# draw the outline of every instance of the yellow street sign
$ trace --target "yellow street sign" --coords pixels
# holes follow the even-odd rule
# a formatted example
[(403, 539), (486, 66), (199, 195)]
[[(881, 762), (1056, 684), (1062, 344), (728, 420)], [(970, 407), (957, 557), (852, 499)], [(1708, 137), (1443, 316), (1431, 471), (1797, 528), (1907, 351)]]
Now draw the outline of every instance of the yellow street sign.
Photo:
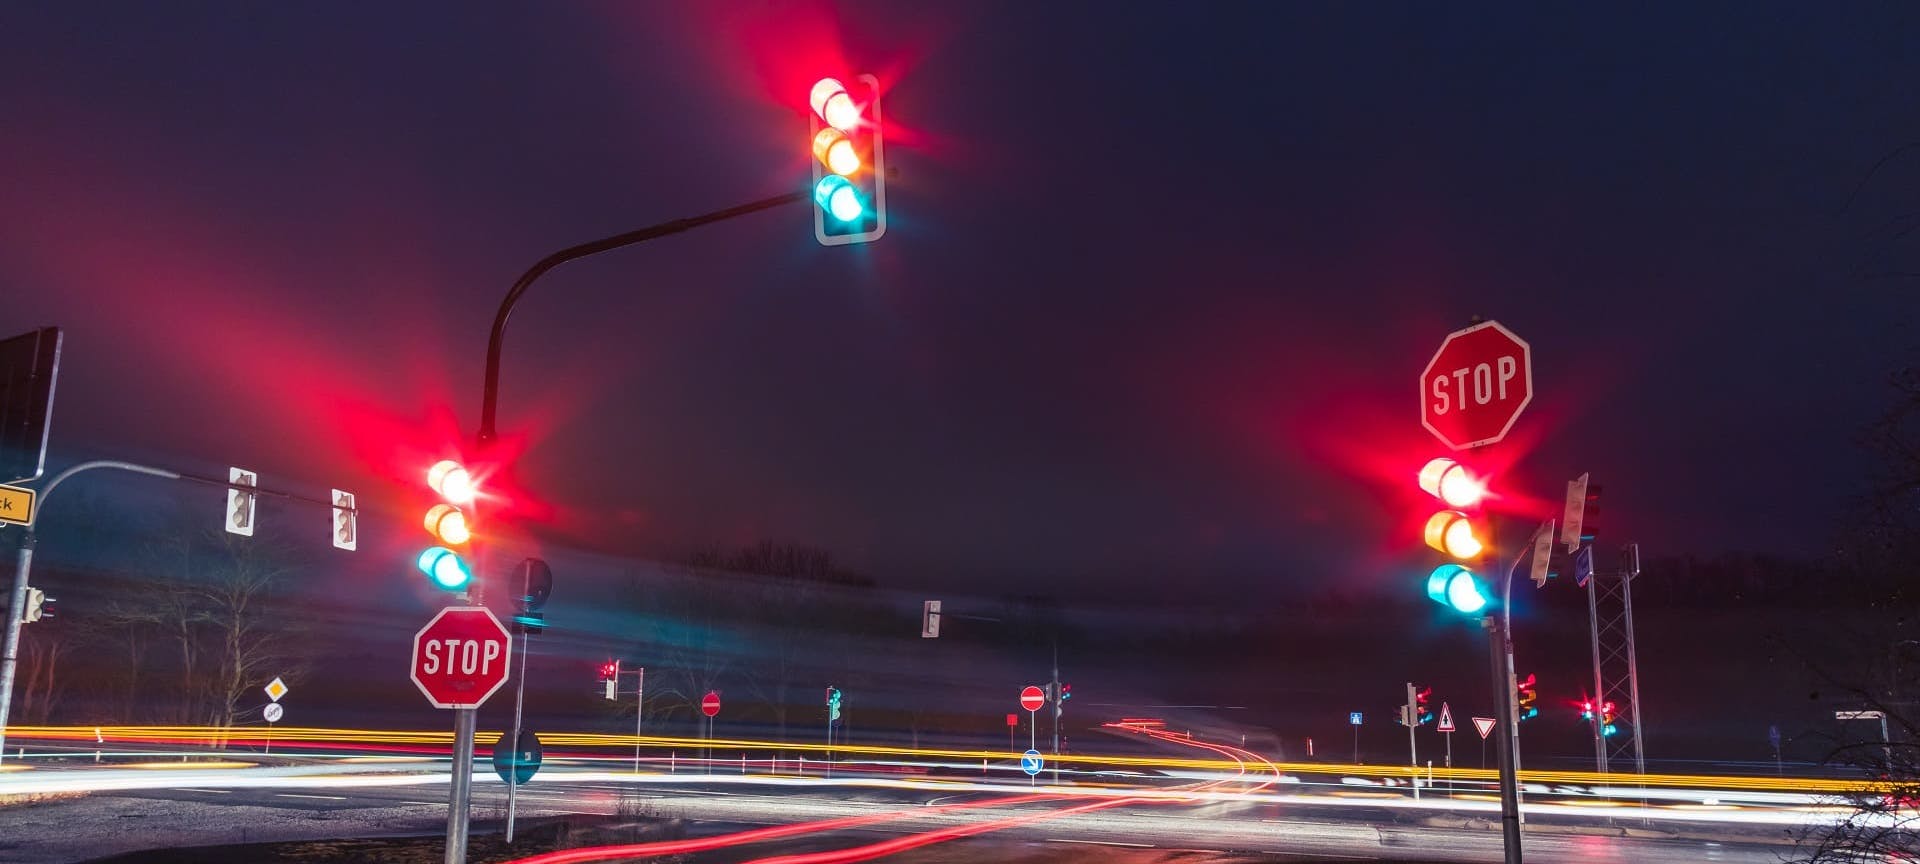
[(0, 485), (0, 523), (27, 525), (31, 523), (36, 492), (28, 488)]

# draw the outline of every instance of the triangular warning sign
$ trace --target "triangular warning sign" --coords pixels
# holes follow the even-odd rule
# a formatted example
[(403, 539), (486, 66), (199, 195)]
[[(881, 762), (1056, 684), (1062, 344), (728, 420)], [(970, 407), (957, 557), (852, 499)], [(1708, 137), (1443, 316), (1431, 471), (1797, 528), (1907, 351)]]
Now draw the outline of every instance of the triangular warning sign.
[(1474, 717), (1472, 720), (1482, 739), (1485, 740), (1489, 735), (1496, 723), (1495, 718)]
[(1444, 733), (1449, 733), (1454, 732), (1456, 728), (1447, 703), (1443, 702), (1442, 708), (1439, 715), (1437, 731)]

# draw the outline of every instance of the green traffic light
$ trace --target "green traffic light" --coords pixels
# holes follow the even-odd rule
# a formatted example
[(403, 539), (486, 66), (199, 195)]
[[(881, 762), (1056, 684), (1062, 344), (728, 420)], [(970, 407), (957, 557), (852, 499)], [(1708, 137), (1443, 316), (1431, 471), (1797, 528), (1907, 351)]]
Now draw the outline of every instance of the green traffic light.
[(1427, 593), (1432, 600), (1463, 614), (1479, 613), (1490, 605), (1490, 599), (1482, 588), (1477, 575), (1467, 568), (1457, 564), (1445, 564), (1433, 570), (1427, 581)]
[(448, 591), (460, 591), (465, 589), (472, 579), (471, 569), (452, 549), (436, 546), (423, 551), (417, 562), (418, 567), (436, 587)]

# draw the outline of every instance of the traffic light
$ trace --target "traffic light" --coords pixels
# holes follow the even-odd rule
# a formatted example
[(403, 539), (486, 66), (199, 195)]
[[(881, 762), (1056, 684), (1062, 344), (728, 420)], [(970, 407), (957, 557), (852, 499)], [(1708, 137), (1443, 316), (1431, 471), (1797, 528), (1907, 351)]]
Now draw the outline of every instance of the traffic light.
[(830, 722), (839, 721), (841, 713), (841, 692), (836, 688), (829, 686), (826, 691), (826, 700)]
[(1479, 577), (1470, 567), (1485, 552), (1483, 518), (1479, 508), (1487, 493), (1484, 479), (1475, 476), (1453, 459), (1443, 457), (1430, 460), (1418, 473), (1419, 487), (1442, 504), (1444, 508), (1428, 516), (1423, 532), (1427, 546), (1453, 559), (1430, 572), (1427, 582), (1427, 593), (1434, 601), (1464, 614), (1478, 613), (1490, 605), (1491, 600)]
[(1432, 691), (1431, 686), (1417, 689), (1415, 696), (1415, 708), (1417, 723), (1422, 726), (1434, 720), (1429, 703), (1429, 698)]
[(1063, 702), (1069, 700), (1071, 697), (1071, 684), (1062, 684), (1060, 700)]
[(814, 84), (809, 96), (814, 210), (815, 236), (822, 245), (841, 245), (876, 240), (886, 232), (885, 173), (879, 83), (872, 74), (844, 78), (823, 78)]
[(248, 490), (258, 488), (258, 477), (256, 473), (230, 466), (225, 528), (228, 532), (245, 536), (253, 536), (256, 518), (257, 494)]
[(350, 551), (357, 549), (357, 512), (354, 494), (333, 488), (332, 493), (332, 543), (337, 548)]
[(543, 559), (529, 558), (522, 561), (515, 582), (523, 589), (515, 599), (515, 612), (512, 619), (513, 631), (537, 634), (544, 631), (544, 605), (551, 595), (553, 584), (553, 573)]
[(1535, 674), (1530, 673), (1525, 679), (1516, 682), (1516, 694), (1517, 718), (1523, 721), (1539, 715), (1536, 705), (1538, 695), (1536, 689), (1537, 679)]
[(603, 693), (604, 700), (617, 701), (620, 663), (617, 659), (602, 664), (599, 668), (599, 680), (604, 684)]
[(427, 475), (428, 485), (442, 500), (427, 511), (424, 521), (425, 530), (439, 542), (421, 553), (416, 564), (435, 587), (451, 592), (465, 591), (473, 580), (472, 568), (457, 550), (464, 549), (473, 536), (466, 512), (460, 507), (472, 505), (477, 492), (471, 473), (459, 463), (452, 460), (442, 460), (431, 467)]
[(1608, 737), (1615, 735), (1618, 731), (1614, 721), (1616, 706), (1613, 701), (1608, 700), (1603, 702), (1601, 706), (1601, 713), (1602, 735)]
[(56, 599), (45, 595), (43, 590), (36, 588), (29, 588), (25, 605), (20, 619), (24, 624), (57, 617), (55, 613)]

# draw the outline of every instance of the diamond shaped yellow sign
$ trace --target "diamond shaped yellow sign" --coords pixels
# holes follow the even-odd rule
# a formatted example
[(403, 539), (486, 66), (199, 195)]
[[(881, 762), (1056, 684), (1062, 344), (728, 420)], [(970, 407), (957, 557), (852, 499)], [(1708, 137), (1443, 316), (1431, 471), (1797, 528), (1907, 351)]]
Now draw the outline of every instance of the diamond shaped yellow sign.
[(288, 691), (288, 687), (281, 678), (277, 677), (264, 687), (266, 693), (272, 701), (277, 703)]

